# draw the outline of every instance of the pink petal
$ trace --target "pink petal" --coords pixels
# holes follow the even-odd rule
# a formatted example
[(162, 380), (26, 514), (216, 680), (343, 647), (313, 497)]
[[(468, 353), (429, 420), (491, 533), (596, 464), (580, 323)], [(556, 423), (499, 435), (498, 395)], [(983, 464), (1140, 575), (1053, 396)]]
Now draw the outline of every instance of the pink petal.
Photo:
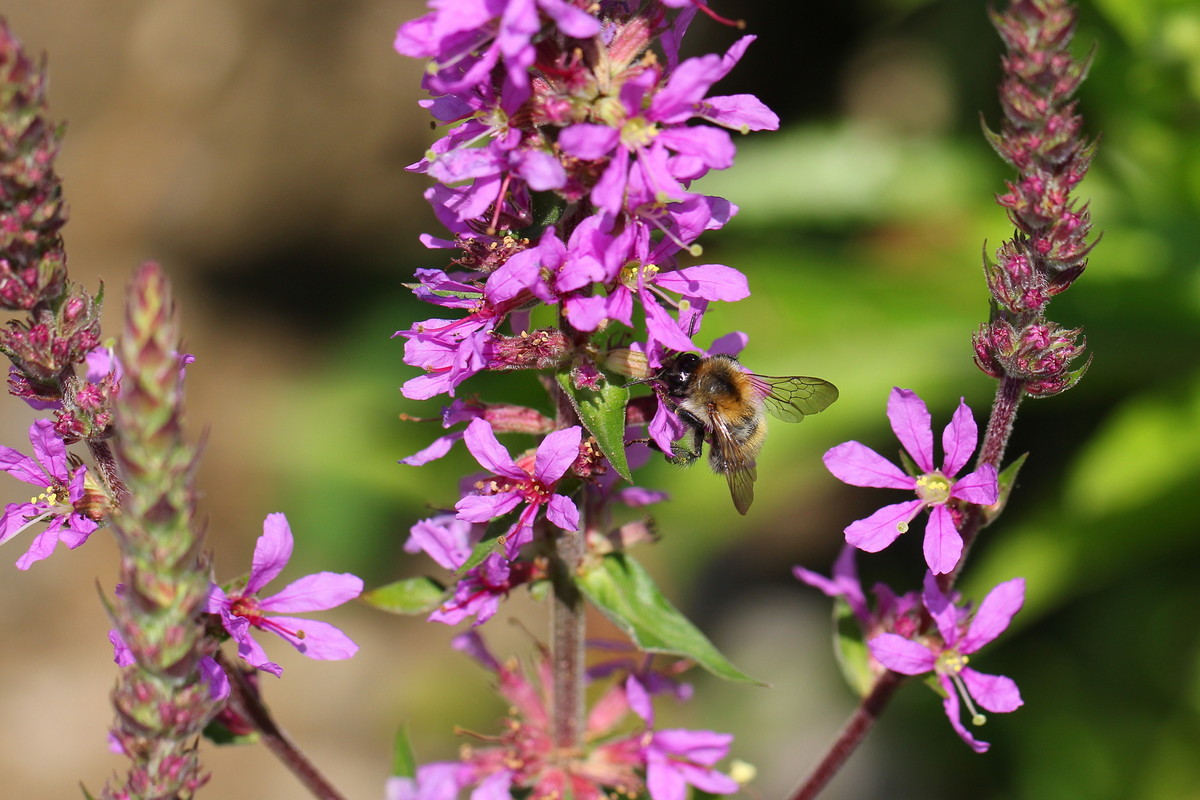
[(490, 424), (481, 418), (475, 418), (468, 426), (464, 434), (464, 440), (469, 450), (479, 463), (493, 473), (520, 480), (528, 479), (529, 475), (516, 466), (508, 452), (498, 441)]
[(907, 525), (924, 506), (920, 499), (907, 502), (885, 506), (870, 516), (852, 523), (844, 531), (848, 543), (868, 552), (878, 552), (892, 543), (902, 532), (901, 527)]
[(672, 272), (660, 273), (653, 282), (664, 289), (690, 297), (698, 297), (710, 300), (735, 301), (743, 299), (749, 296), (748, 282), (745, 276), (737, 270), (723, 265), (710, 264), (689, 267)]
[(522, 496), (515, 492), (504, 492), (496, 495), (469, 495), (460, 499), (455, 505), (458, 519), (478, 523), (488, 522), (509, 512), (522, 503)]
[(618, 130), (609, 126), (589, 123), (579, 123), (565, 128), (558, 133), (558, 144), (567, 155), (586, 160), (597, 160), (610, 154), (617, 146), (620, 134)]
[(960, 674), (970, 694), (979, 705), (989, 711), (997, 713), (1008, 713), (1024, 704), (1017, 686), (1013, 680), (1005, 676), (992, 675), (978, 672), (970, 668), (964, 668)]
[(873, 657), (890, 670), (908, 675), (919, 675), (932, 671), (936, 661), (936, 655), (924, 646), (894, 633), (882, 633), (868, 641), (868, 646)]
[(546, 484), (553, 484), (563, 476), (579, 456), (579, 448), (582, 437), (582, 427), (573, 426), (564, 430), (556, 431), (547, 435), (537, 449), (535, 457), (534, 477)]
[(50, 481), (39, 467), (37, 461), (9, 447), (0, 445), (0, 468), (22, 481), (39, 486), (46, 487), (50, 485)]
[(978, 469), (955, 481), (950, 496), (980, 505), (990, 505), (996, 502), (999, 496), (997, 471), (992, 464), (984, 464)]
[(887, 413), (893, 430), (902, 444), (923, 472), (934, 472), (931, 421), (931, 417), (925, 404), (915, 392), (895, 387), (889, 396)]
[(358, 646), (340, 629), (328, 623), (312, 619), (285, 617), (270, 617), (269, 623), (304, 636), (286, 635), (273, 628), (267, 628), (279, 634), (307, 657), (318, 660), (341, 660), (350, 658), (357, 652)]
[(959, 611), (956, 605), (941, 590), (933, 572), (926, 572), (923, 587), (922, 601), (930, 615), (934, 620), (940, 634), (947, 647), (956, 647), (959, 637), (958, 631)]
[(264, 521), (262, 534), (257, 541), (252, 560), (251, 572), (245, 590), (245, 594), (255, 594), (267, 583), (278, 575), (289, 561), (293, 547), (293, 537), (285, 515), (279, 512), (268, 514)]
[(54, 518), (50, 525), (33, 539), (26, 553), (16, 561), (17, 569), (28, 570), (31, 565), (50, 556), (59, 542), (59, 533), (64, 519), (60, 516)]
[(967, 743), (976, 753), (986, 752), (990, 747), (989, 743), (976, 740), (960, 721), (960, 711), (959, 698), (956, 687), (947, 675), (939, 675), (939, 681), (946, 694), (943, 700), (944, 710), (953, 728), (963, 741)]
[(363, 581), (355, 575), (344, 573), (321, 572), (303, 577), (291, 583), (278, 593), (260, 602), (260, 607), (263, 611), (286, 612), (293, 613), (328, 609), (338, 606), (359, 596), (363, 589)]
[(31, 503), (11, 503), (6, 506), (4, 514), (0, 521), (0, 544), (7, 542), (23, 530), (27, 524), (26, 517), (36, 517), (40, 512), (37, 506)]
[(841, 481), (856, 486), (875, 488), (893, 488), (915, 490), (916, 480), (871, 449), (856, 441), (848, 441), (833, 447), (824, 454), (823, 461), (830, 472)]
[(547, 519), (560, 528), (567, 531), (579, 531), (580, 517), (579, 512), (574, 502), (567, 496), (556, 494), (551, 497), (547, 506)]
[(946, 574), (956, 566), (960, 558), (963, 544), (961, 536), (956, 529), (949, 510), (943, 505), (938, 505), (932, 509), (926, 529), (923, 547), (926, 562), (933, 574)]
[(960, 404), (954, 413), (951, 421), (943, 431), (942, 444), (944, 455), (942, 473), (947, 476), (954, 476), (964, 467), (975, 449), (978, 439), (978, 427), (969, 408), (960, 397)]
[(1009, 626), (1014, 615), (1022, 608), (1025, 594), (1025, 579), (1018, 577), (1002, 583), (993, 588), (981, 603), (958, 649), (965, 653), (972, 653), (993, 640)]
[(62, 440), (54, 430), (54, 423), (47, 419), (41, 419), (34, 422), (29, 431), (30, 440), (34, 451), (34, 456), (51, 475), (61, 480), (65, 479), (68, 474), (68, 467), (66, 457), (66, 448)]

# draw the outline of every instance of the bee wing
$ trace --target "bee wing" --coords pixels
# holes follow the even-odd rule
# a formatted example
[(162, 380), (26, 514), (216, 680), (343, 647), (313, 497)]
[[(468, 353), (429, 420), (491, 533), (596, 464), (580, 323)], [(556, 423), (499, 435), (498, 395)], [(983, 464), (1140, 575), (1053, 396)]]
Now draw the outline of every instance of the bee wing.
[(712, 414), (712, 447), (714, 452), (709, 453), (715, 470), (725, 475), (735, 507), (741, 515), (745, 515), (752, 503), (754, 495), (754, 483), (757, 478), (756, 464), (745, 457), (745, 448), (738, 445), (723, 416)]
[(752, 374), (751, 377), (762, 394), (765, 407), (772, 416), (787, 422), (800, 422), (805, 416), (819, 413), (833, 403), (839, 396), (838, 389), (832, 384), (820, 378), (795, 376), (775, 377)]

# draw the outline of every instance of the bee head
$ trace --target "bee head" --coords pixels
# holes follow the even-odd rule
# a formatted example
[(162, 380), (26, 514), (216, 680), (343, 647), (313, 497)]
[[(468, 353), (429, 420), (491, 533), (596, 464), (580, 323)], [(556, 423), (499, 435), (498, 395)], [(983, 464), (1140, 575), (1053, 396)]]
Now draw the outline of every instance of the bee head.
[(665, 386), (668, 395), (679, 397), (684, 395), (691, 382), (695, 372), (702, 362), (701, 358), (693, 353), (685, 353), (678, 356), (663, 366), (654, 378), (659, 381)]

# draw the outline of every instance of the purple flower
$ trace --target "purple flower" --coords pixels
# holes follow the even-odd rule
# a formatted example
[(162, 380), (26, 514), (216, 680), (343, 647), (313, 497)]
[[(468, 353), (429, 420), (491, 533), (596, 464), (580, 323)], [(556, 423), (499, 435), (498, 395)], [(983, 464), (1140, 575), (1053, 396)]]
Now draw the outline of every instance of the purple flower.
[(463, 497), (455, 506), (460, 520), (483, 523), (508, 513), (524, 503), (525, 507), (505, 537), (507, 558), (514, 559), (522, 546), (532, 540), (532, 526), (538, 510), (545, 506), (547, 519), (561, 529), (573, 531), (579, 528), (579, 512), (573, 500), (557, 491), (558, 481), (565, 475), (577, 458), (583, 430), (577, 426), (549, 434), (538, 447), (532, 459), (525, 457), (518, 464), (497, 440), (491, 426), (483, 419), (474, 419), (467, 427), (464, 439), (470, 452), (494, 477), (477, 482), (478, 493)]
[(981, 673), (967, 666), (968, 656), (993, 640), (1006, 629), (1024, 602), (1025, 584), (1024, 578), (1016, 578), (1000, 584), (989, 592), (972, 618), (967, 610), (958, 608), (938, 587), (936, 580), (930, 572), (926, 578), (923, 599), (926, 608), (936, 624), (942, 643), (925, 636), (916, 641), (891, 633), (885, 633), (867, 642), (872, 654), (889, 669), (908, 675), (917, 675), (934, 672), (945, 694), (944, 708), (952, 726), (962, 739), (977, 752), (985, 752), (990, 744), (974, 739), (959, 720), (959, 697), (963, 700), (975, 725), (983, 724), (986, 718), (975, 709), (972, 699), (986, 710), (997, 713), (1011, 712), (1024, 703), (1015, 682), (1006, 677)]
[(52, 421), (43, 419), (34, 422), (28, 431), (34, 457), (29, 457), (0, 444), (0, 468), (21, 480), (45, 489), (27, 502), (8, 504), (0, 521), (0, 545), (28, 528), (47, 521), (49, 525), (35, 537), (28, 550), (16, 563), (18, 569), (27, 570), (34, 562), (47, 558), (60, 541), (73, 549), (83, 544), (98, 526), (97, 522), (76, 510), (84, 498), (85, 466), (71, 467), (65, 445), (55, 432)]
[[(453, 595), (428, 617), (429, 621), (453, 625), (475, 616), (474, 626), (482, 625), (497, 612), (500, 600), (517, 587), (530, 581), (534, 564), (526, 562), (510, 562), (498, 553), (490, 553), (479, 565), (467, 571), (458, 582)], [(423, 551), (443, 567), (456, 572), (466, 563), (482, 533), (482, 526), (467, 522), (447, 514), (420, 521), (413, 526), (405, 550), (410, 552)]]
[(709, 88), (732, 69), (754, 37), (746, 36), (734, 43), (724, 56), (711, 54), (682, 61), (660, 88), (660, 71), (651, 68), (629, 77), (614, 100), (621, 101), (608, 110), (614, 124), (579, 123), (563, 129), (558, 142), (567, 155), (586, 160), (611, 159), (590, 195), (595, 205), (613, 214), (651, 204), (683, 200), (693, 195), (683, 185), (706, 174), (709, 169), (725, 169), (733, 163), (734, 146), (728, 132), (708, 126), (687, 124), (691, 118), (702, 117), (723, 126), (744, 131), (778, 128), (778, 118), (751, 95), (704, 98)]
[(460, 762), (433, 762), (417, 767), (415, 778), (395, 776), (388, 779), (385, 791), (385, 800), (457, 800), (460, 791), (472, 782), (472, 771), (469, 766)]
[(213, 584), (206, 611), (219, 615), (225, 628), (238, 645), (238, 654), (252, 666), (279, 676), (283, 668), (269, 660), (262, 648), (251, 636), (251, 628), (269, 631), (281, 637), (309, 658), (321, 660), (340, 660), (352, 657), (358, 648), (342, 631), (327, 623), (275, 614), (313, 611), (333, 608), (359, 596), (363, 588), (363, 581), (355, 575), (322, 572), (300, 578), (272, 596), (259, 599), (258, 592), (270, 581), (280, 574), (292, 555), (293, 537), (284, 513), (271, 513), (264, 520), (263, 531), (256, 544), (250, 573), (242, 589), (228, 592)]
[(909, 489), (916, 492), (917, 499), (883, 507), (870, 516), (853, 523), (844, 530), (848, 543), (868, 552), (877, 552), (887, 547), (902, 533), (922, 509), (932, 509), (924, 540), (924, 555), (929, 568), (936, 574), (948, 573), (955, 567), (961, 555), (962, 539), (957, 529), (951, 502), (955, 500), (973, 504), (990, 505), (998, 500), (998, 480), (995, 467), (989, 463), (959, 478), (955, 478), (975, 450), (979, 431), (969, 408), (962, 401), (943, 433), (942, 442), (945, 455), (941, 469), (935, 469), (930, 415), (923, 401), (913, 391), (894, 388), (888, 400), (888, 416), (893, 430), (922, 473), (916, 476), (909, 475), (871, 449), (856, 441), (845, 442), (828, 450), (822, 459), (831, 473), (848, 484), (865, 487)]
[[(652, 800), (686, 800), (688, 784), (710, 794), (728, 794), (738, 791), (740, 784), (712, 766), (726, 756), (733, 736), (704, 730), (667, 729), (648, 732), (642, 739), (642, 753), (646, 767), (646, 786)], [(626, 694), (630, 707), (652, 728), (654, 721), (654, 714), (649, 695), (637, 678), (631, 675), (625, 683)]]

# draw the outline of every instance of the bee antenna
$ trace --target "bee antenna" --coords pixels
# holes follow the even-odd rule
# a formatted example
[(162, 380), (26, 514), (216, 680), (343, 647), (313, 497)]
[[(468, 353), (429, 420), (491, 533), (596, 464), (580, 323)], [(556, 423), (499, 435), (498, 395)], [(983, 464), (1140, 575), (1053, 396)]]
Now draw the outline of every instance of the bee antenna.
[(628, 382), (621, 387), (624, 388), (628, 388), (635, 385), (645, 384), (653, 382), (656, 379), (652, 377), (646, 377), (648, 378), (633, 380)]

